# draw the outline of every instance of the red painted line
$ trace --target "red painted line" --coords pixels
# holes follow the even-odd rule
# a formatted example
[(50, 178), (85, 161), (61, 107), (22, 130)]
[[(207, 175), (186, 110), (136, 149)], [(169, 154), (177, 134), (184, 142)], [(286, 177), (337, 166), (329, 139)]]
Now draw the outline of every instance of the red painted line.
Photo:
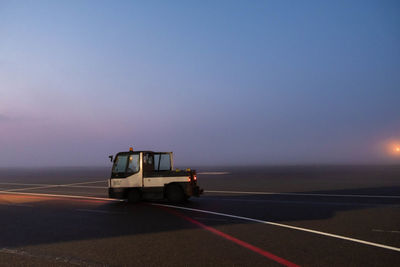
[(234, 243), (250, 250), (269, 259), (288, 267), (298, 267), (300, 266), (296, 264), (280, 257), (262, 249), (232, 236), (222, 232), (212, 227), (205, 225), (202, 223), (196, 220), (182, 214), (174, 210), (169, 209), (164, 207), (159, 207), (190, 222), (202, 228), (230, 241)]

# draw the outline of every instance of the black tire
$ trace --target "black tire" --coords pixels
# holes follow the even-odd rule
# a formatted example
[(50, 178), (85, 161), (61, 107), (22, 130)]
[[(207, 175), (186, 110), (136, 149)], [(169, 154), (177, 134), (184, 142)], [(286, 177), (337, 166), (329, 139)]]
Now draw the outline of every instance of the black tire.
[(185, 200), (185, 196), (181, 186), (174, 184), (167, 186), (166, 191), (166, 198), (171, 202), (176, 203), (180, 203), (184, 201)]
[(128, 194), (127, 198), (129, 203), (136, 203), (140, 201), (141, 199), (141, 194), (140, 190), (136, 189), (131, 189), (128, 193)]

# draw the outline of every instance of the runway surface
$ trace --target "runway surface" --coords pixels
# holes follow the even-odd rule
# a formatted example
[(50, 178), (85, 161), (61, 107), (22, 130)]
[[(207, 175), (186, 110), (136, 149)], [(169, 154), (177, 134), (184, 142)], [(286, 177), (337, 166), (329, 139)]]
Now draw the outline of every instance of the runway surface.
[(400, 166), (311, 166), (249, 167), (199, 167), (198, 182), (205, 190), (205, 194), (183, 205), (176, 205), (166, 202), (145, 202), (133, 205), (124, 202), (107, 199), (106, 180), (110, 171), (106, 168), (0, 169), (0, 266), (124, 266), (128, 265), (145, 266), (375, 266), (398, 266), (400, 262)]

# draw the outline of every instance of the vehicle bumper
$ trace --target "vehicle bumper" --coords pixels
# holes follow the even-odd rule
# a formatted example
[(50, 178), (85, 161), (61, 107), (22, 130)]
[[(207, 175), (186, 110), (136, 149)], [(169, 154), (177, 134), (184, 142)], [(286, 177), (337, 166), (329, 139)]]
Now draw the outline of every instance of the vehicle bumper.
[(200, 188), (200, 187), (196, 185), (197, 186), (192, 186), (191, 189), (191, 195), (194, 196), (199, 197), (202, 193), (203, 195), (203, 192), (204, 190)]
[(119, 199), (123, 199), (124, 197), (124, 189), (120, 188), (115, 189), (113, 188), (108, 188), (108, 192), (109, 198)]

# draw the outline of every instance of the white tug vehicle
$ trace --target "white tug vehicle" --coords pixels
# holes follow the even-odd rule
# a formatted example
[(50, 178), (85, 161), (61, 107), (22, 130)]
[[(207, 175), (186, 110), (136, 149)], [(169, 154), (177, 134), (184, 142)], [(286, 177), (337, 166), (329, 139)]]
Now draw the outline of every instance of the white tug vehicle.
[(177, 169), (173, 171), (173, 156), (171, 152), (135, 151), (131, 148), (126, 152), (120, 152), (114, 156), (108, 156), (113, 163), (111, 177), (108, 182), (108, 192), (110, 198), (126, 199), (130, 202), (137, 202), (143, 199), (147, 199), (156, 200), (165, 198), (172, 202), (178, 203), (186, 200), (193, 196), (199, 197), (203, 192), (197, 184), (197, 180), (196, 171), (191, 169), (181, 170)]

